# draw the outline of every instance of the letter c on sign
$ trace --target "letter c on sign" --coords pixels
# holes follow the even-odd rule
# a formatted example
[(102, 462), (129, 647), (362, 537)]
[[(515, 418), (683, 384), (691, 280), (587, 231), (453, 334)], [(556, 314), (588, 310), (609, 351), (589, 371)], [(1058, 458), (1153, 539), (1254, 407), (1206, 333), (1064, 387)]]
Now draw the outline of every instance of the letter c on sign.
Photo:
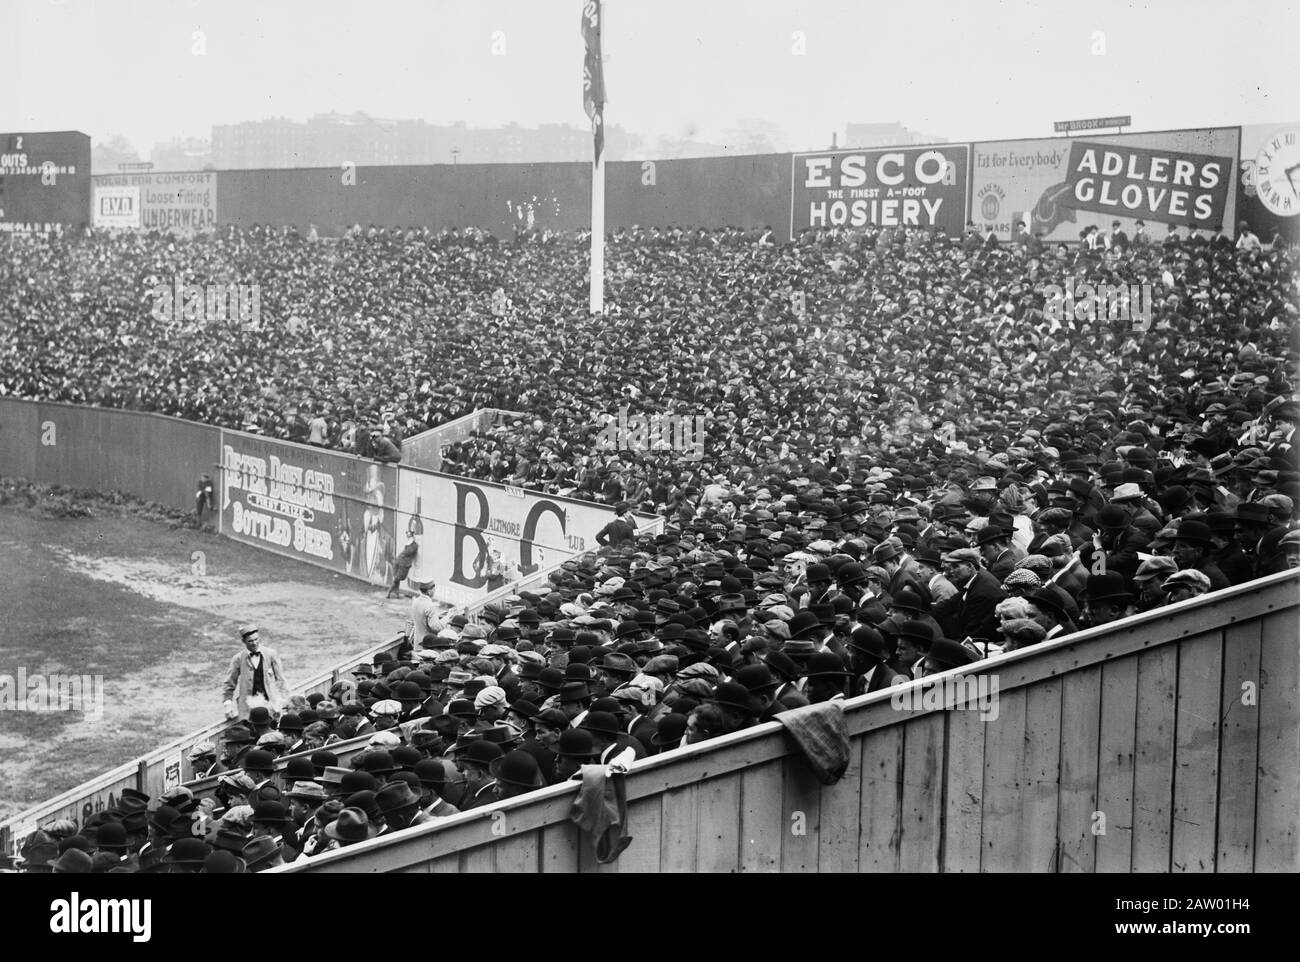
[[(881, 155), (877, 163), (877, 178), (881, 184), (888, 186), (894, 186), (904, 181), (904, 176), (901, 172), (903, 165), (903, 153), (892, 152)], [(886, 173), (887, 164), (899, 172), (891, 174)]]

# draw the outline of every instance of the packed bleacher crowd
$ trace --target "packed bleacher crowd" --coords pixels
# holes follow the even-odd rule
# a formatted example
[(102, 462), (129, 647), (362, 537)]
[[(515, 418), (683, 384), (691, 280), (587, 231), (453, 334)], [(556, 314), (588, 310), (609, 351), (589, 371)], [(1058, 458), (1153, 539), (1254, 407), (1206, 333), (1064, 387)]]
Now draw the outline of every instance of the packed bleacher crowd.
[[(5, 259), (6, 295), (23, 349), (0, 357), (0, 383), (9, 394), (133, 406), (334, 444), (352, 426), (390, 425), (390, 439), (484, 406), (527, 411), (528, 416), (448, 449), (444, 469), (619, 505), (597, 552), (565, 563), (541, 590), (521, 592), (473, 617), (444, 618), (420, 585), (405, 647), (319, 695), (243, 710), (220, 746), (199, 746), (193, 770), (217, 780), (214, 793), (178, 788), (155, 800), (131, 792), (84, 824), (47, 825), (26, 840), (27, 871), (258, 871), (567, 780), (584, 765), (645, 757), (750, 727), (795, 707), (839, 702), (1300, 565), (1297, 456), (1295, 249), (1216, 237), (1051, 247), (888, 231), (813, 234), (778, 244), (767, 232), (722, 231), (621, 234), (609, 247), (610, 316), (596, 326), (584, 317), (583, 239), (535, 234), (502, 244), (479, 236), (354, 235), (334, 245), (264, 232), (182, 244), (141, 237), (42, 242), (44, 259)], [(280, 337), (181, 328), (145, 339), (136, 308), (109, 309), (127, 275), (138, 285), (174, 270), (223, 280), (247, 271), (262, 284), (264, 308), (304, 318), (306, 329)], [(1151, 284), (1156, 296), (1149, 320), (1053, 318), (1042, 289), (1072, 275), (1109, 284)], [(705, 418), (703, 460), (666, 445), (603, 449), (598, 436), (619, 410)], [(634, 507), (666, 515), (664, 534), (638, 533)], [(341, 760), (333, 749), (361, 738), (365, 747)]]

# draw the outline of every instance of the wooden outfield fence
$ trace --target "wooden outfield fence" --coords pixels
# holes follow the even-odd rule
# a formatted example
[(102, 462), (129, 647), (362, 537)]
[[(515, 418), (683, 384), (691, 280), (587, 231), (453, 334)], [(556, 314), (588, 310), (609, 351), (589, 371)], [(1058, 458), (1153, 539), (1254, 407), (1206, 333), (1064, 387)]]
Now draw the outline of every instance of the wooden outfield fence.
[(665, 872), (810, 871), (1263, 872), (1300, 870), (1300, 573), (1288, 572), (983, 662), (974, 670), (997, 684), (996, 717), (984, 722), (978, 710), (897, 709), (894, 692), (875, 693), (844, 703), (852, 748), (847, 774), (833, 787), (816, 782), (782, 725), (771, 723), (638, 762), (627, 777), (631, 845), (613, 865), (598, 865), (568, 817), (578, 786), (566, 783), (275, 870), (279, 872)]

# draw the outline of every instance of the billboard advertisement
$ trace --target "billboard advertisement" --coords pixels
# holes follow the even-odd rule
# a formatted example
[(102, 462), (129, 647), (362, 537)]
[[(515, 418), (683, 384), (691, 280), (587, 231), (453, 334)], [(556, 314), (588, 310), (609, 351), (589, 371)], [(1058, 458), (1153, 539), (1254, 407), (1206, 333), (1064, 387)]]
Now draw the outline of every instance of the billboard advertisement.
[(1195, 222), (1198, 226), (1212, 228), (1223, 221), (1234, 161), (1232, 157), (1194, 154), (1170, 150), (1156, 151), (1130, 145), (1120, 146), (1077, 140), (1072, 143), (1067, 171), (1068, 204), (1075, 209), (1175, 224)]
[(45, 231), (83, 227), (89, 222), (91, 191), (91, 147), (89, 135), (74, 131), (0, 134), (0, 231)]
[(217, 481), (221, 532), (232, 538), (379, 585), (390, 585), (398, 541), (394, 510), (397, 494), (397, 467), (336, 452), (225, 430), (221, 432), (220, 476)]
[[(466, 605), (505, 585), (598, 546), (594, 536), (615, 517), (611, 507), (480, 481), (403, 467), (398, 469), (398, 494), (396, 528), (402, 543), (396, 546), (399, 553), (414, 540), (417, 549), (410, 573), (411, 582), (436, 582), (435, 597), (449, 604)], [(648, 524), (638, 520), (638, 531)]]
[(939, 145), (814, 152), (792, 155), (792, 169), (790, 237), (804, 229), (851, 228), (906, 226), (924, 229), (935, 227), (955, 237), (962, 233), (965, 218), (969, 144), (943, 144)]
[(1241, 128), (1239, 194), (1239, 219), (1247, 221), (1263, 243), (1269, 243), (1276, 233), (1289, 243), (1300, 243), (1300, 120), (1290, 123), (1274, 125), (1246, 125)]
[(1131, 237), (1136, 219), (1148, 223), (1147, 235), (1159, 241), (1165, 232), (1154, 229), (1157, 224), (1192, 225), (1209, 232), (1221, 222), (1230, 234), (1236, 227), (1236, 166), (1228, 159), (1238, 157), (1238, 128), (1217, 128), (1165, 132), (1082, 136), (975, 143), (972, 152), (970, 217), (981, 234), (991, 231), (1008, 240), (1022, 222), (1049, 241), (1079, 241), (1082, 230), (1094, 225), (1105, 232), (1116, 219)]
[(138, 229), (141, 225), (140, 208), (140, 188), (136, 186), (106, 186), (95, 188), (94, 193), (93, 225), (98, 228)]
[[(130, 226), (145, 230), (167, 231), (186, 236), (215, 229), (217, 222), (217, 173), (212, 171), (192, 171), (172, 173), (144, 172), (94, 176), (93, 180), (96, 226), (107, 227)], [(134, 211), (130, 212), (127, 200), (130, 196), (135, 198)], [(129, 219), (132, 223), (117, 223), (113, 219)]]

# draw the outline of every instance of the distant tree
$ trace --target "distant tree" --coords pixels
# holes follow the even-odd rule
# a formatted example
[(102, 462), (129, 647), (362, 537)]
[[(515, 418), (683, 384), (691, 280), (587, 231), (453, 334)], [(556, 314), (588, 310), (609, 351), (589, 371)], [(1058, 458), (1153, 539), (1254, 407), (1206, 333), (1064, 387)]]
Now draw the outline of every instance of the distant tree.
[(122, 134), (115, 134), (106, 142), (95, 143), (92, 148), (92, 174), (118, 173), (118, 164), (125, 163), (140, 162), (141, 159), (138, 152)]
[(726, 131), (725, 140), (729, 153), (750, 154), (779, 153), (786, 149), (786, 137), (782, 128), (774, 122), (760, 118), (742, 118), (735, 127)]

